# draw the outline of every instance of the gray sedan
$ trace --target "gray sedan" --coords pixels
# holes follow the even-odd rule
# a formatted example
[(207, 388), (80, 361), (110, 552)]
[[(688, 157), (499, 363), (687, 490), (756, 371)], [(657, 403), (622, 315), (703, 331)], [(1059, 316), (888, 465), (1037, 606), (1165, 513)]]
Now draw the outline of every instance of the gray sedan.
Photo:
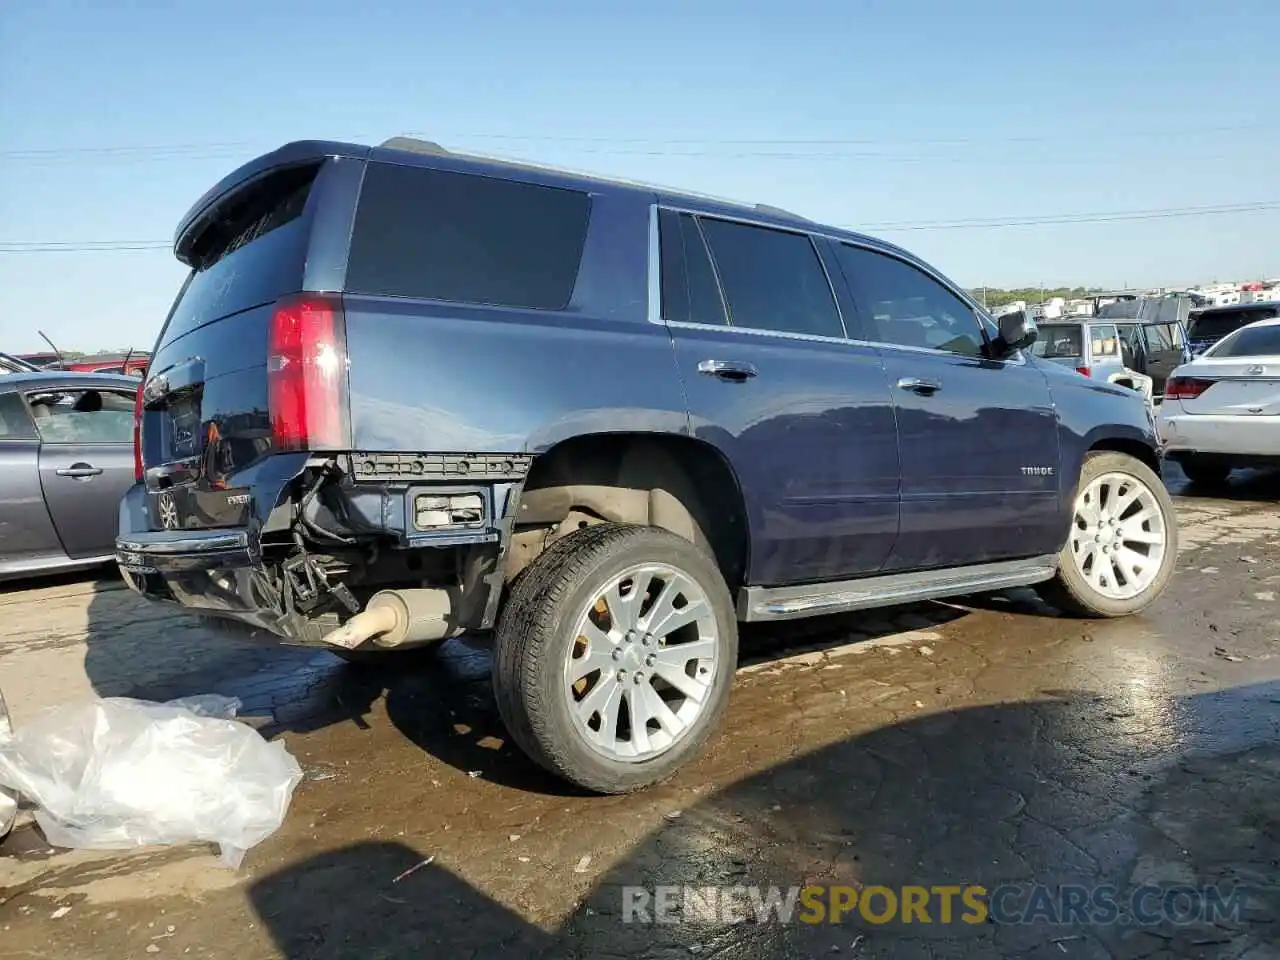
[(139, 381), (127, 376), (57, 372), (20, 372), (0, 374), (0, 580), (50, 572), (87, 568), (112, 562), (119, 502), (133, 482), (133, 412)]

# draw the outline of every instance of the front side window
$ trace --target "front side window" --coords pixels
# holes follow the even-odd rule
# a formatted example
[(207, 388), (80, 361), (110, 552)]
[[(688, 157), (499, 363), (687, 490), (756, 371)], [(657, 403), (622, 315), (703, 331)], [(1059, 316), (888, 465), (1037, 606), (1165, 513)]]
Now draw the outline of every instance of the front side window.
[(133, 394), (101, 389), (57, 390), (33, 392), (26, 395), (27, 404), (40, 439), (44, 443), (132, 443), (133, 429), (133, 413), (135, 398)]
[(583, 192), (526, 182), (383, 163), (370, 163), (362, 185), (350, 249), (345, 289), (352, 293), (531, 309), (558, 310), (567, 306), (576, 282), (588, 227), (590, 198)]
[(827, 276), (811, 239), (807, 235), (709, 218), (698, 218), (711, 252), (727, 304), (730, 324), (735, 327), (824, 337), (843, 338), (844, 329)]
[(1147, 326), (1146, 331), (1148, 342), (1152, 350), (1159, 351), (1170, 350), (1176, 348), (1168, 324), (1154, 324)]
[(982, 356), (986, 344), (977, 317), (968, 304), (937, 281), (912, 265), (886, 254), (849, 244), (840, 244), (837, 248), (838, 259), (864, 310), (868, 339), (887, 344), (932, 349), (973, 357)]

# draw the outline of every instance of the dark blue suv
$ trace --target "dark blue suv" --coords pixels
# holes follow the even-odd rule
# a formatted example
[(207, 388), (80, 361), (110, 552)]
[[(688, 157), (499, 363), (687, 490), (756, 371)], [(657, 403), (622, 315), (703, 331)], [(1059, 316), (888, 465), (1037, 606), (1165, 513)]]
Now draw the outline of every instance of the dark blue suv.
[(1140, 396), (1030, 356), (1035, 324), (1020, 314), (994, 321), (959, 288), (902, 248), (777, 210), (454, 154), (432, 144), (397, 139), (375, 148), (335, 142), (293, 142), (238, 169), (203, 196), (178, 226), (174, 253), (191, 271), (166, 320), (138, 401), (137, 483), (121, 505), (117, 561), (133, 589), (230, 625), (364, 659), (466, 632), (492, 632), (497, 703), (514, 739), (541, 765), (593, 791), (623, 792), (663, 779), (700, 748), (724, 712), (735, 667), (738, 623), (796, 618), (1030, 584), (1069, 614), (1118, 617), (1142, 609), (1165, 588), (1177, 555), (1175, 514), (1160, 479), (1156, 431)]

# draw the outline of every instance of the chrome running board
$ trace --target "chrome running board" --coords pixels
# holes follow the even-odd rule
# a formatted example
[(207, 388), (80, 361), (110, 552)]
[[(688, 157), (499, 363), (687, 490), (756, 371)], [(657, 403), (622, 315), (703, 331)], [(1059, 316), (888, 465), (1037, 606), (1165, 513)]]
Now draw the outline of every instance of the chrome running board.
[(772, 588), (755, 586), (743, 587), (738, 593), (737, 614), (739, 620), (750, 622), (791, 619), (837, 613), (1030, 585), (1050, 579), (1057, 573), (1057, 555), (1047, 555), (1029, 559), (983, 564), (954, 568), (875, 576), (837, 582)]

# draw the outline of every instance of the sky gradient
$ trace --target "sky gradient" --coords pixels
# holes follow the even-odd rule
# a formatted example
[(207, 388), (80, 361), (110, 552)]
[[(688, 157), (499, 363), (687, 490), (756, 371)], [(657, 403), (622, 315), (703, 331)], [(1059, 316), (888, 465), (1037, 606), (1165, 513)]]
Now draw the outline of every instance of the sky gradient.
[[(1274, 0), (1237, 0), (1229, 5), (1143, 0), (1083, 0), (1054, 6), (997, 0), (727, 2), (660, 0), (624, 6), (574, 0), (461, 5), (390, 0), (363, 5), (322, 0), (171, 5), (143, 0), (112, 5), (50, 1), (4, 5), (0, 26), (0, 351), (43, 349), (37, 328), (68, 349), (150, 347), (184, 272), (167, 251), (15, 252), (14, 242), (168, 241), (179, 217), (206, 188), (238, 164), (287, 140), (310, 137), (374, 141), (414, 132), (452, 147), (525, 158), (780, 206), (824, 222), (863, 229), (903, 244), (964, 285), (1145, 285), (1280, 275), (1280, 124), (1276, 117), (1280, 7)], [(892, 225), (1264, 204), (1270, 207), (1234, 213), (998, 227), (905, 229)]]

